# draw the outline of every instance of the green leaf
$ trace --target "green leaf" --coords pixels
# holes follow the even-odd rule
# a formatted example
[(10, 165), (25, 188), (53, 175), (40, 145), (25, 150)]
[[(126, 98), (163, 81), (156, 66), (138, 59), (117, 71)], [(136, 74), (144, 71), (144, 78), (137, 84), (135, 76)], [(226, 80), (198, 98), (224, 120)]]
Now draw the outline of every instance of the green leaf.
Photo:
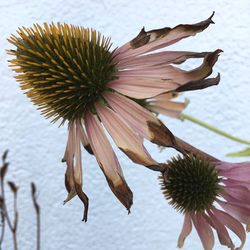
[(245, 150), (237, 152), (230, 153), (225, 156), (236, 157), (248, 157), (249, 156), (250, 158), (250, 148), (246, 148)]

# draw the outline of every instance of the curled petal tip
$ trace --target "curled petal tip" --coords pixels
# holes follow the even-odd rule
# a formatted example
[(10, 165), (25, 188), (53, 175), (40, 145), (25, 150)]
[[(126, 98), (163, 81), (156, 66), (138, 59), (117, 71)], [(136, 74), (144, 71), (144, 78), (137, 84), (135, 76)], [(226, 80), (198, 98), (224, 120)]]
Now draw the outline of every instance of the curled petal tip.
[(214, 24), (214, 21), (212, 19), (215, 14), (215, 11), (213, 11), (211, 15), (208, 19), (209, 19), (212, 21), (210, 22)]

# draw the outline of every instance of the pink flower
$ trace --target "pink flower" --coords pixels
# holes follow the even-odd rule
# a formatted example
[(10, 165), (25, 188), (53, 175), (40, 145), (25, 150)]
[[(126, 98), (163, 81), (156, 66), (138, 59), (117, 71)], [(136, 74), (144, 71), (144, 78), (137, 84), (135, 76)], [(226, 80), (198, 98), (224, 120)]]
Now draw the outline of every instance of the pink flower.
[[(147, 31), (143, 28), (139, 34), (129, 42), (114, 50), (110, 50), (111, 46), (110, 40), (103, 37), (96, 31), (79, 27), (64, 25), (44, 24), (43, 28), (37, 24), (32, 28), (21, 28), (17, 31), (20, 37), (12, 35), (9, 41), (16, 46), (17, 50), (9, 50), (9, 54), (16, 56), (11, 62), (22, 88), (30, 99), (35, 103), (47, 118), (54, 117), (54, 122), (61, 118), (63, 123), (68, 120), (68, 140), (64, 159), (67, 164), (65, 183), (68, 193), (65, 202), (78, 195), (85, 205), (84, 221), (87, 219), (88, 198), (82, 189), (82, 164), (81, 143), (89, 152), (94, 154), (103, 172), (112, 191), (125, 207), (129, 210), (132, 204), (132, 193), (125, 180), (118, 160), (106, 135), (105, 130), (109, 133), (116, 145), (131, 159), (136, 163), (154, 169), (159, 169), (161, 165), (152, 158), (143, 145), (144, 138), (156, 144), (173, 147), (181, 151), (176, 144), (173, 135), (151, 111), (163, 113), (178, 118), (186, 104), (173, 102), (171, 93), (199, 89), (218, 84), (220, 75), (214, 78), (206, 78), (212, 73), (212, 69), (221, 51), (207, 52), (168, 51), (154, 52), (157, 50), (173, 44), (189, 36), (193, 36), (207, 28), (212, 22), (212, 16), (206, 20), (192, 25), (179, 25), (173, 28), (165, 28)], [(203, 62), (200, 66), (189, 71), (183, 70), (173, 65), (181, 63), (190, 58), (202, 58)]]
[[(176, 208), (184, 213), (184, 224), (178, 240), (178, 246), (182, 247), (187, 236), (191, 233), (192, 225), (196, 228), (204, 249), (207, 250), (212, 250), (214, 246), (214, 239), (213, 228), (218, 236), (220, 243), (231, 249), (242, 249), (246, 239), (246, 234), (242, 224), (246, 224), (246, 230), (249, 231), (250, 227), (250, 162), (240, 163), (230, 163), (218, 161), (211, 162), (190, 156), (191, 157), (178, 158), (169, 163), (170, 170), (163, 180), (162, 188), (167, 199), (170, 199), (170, 203)], [(230, 231), (237, 235), (241, 242), (240, 246), (236, 248), (228, 232)]]

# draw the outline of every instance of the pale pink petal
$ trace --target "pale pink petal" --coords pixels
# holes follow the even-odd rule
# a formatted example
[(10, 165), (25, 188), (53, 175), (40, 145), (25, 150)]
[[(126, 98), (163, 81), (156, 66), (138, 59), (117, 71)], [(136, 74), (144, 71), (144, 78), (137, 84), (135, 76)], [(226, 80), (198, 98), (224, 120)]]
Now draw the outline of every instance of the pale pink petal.
[(176, 83), (172, 80), (164, 79), (156, 79), (147, 77), (145, 78), (136, 78), (131, 76), (129, 77), (123, 77), (117, 80), (112, 81), (107, 85), (111, 88), (124, 95), (129, 96), (133, 98), (141, 99), (150, 98), (160, 94), (168, 91), (172, 91), (173, 89), (177, 89), (180, 85)]
[(208, 221), (210, 221), (211, 224), (210, 225), (216, 230), (219, 240), (222, 245), (225, 245), (232, 249), (234, 249), (234, 245), (226, 228), (222, 222), (221, 224), (220, 217), (216, 217), (211, 211), (208, 211), (209, 217), (207, 217)]
[[(82, 190), (82, 170), (81, 153), (80, 142), (79, 125), (79, 121), (75, 121), (77, 122), (70, 122), (69, 125), (69, 130), (68, 141), (64, 158), (67, 164), (67, 167), (65, 175), (65, 185), (68, 192), (68, 195), (64, 202), (65, 203), (72, 199), (75, 195), (79, 195), (78, 196), (83, 203), (84, 205), (84, 212), (83, 221), (87, 222), (88, 204), (88, 198), (84, 192)], [(75, 158), (75, 164), (74, 161), (74, 156)]]
[(82, 183), (82, 167), (81, 150), (80, 132), (80, 129), (79, 120), (76, 124), (76, 137), (75, 144), (76, 142), (75, 153), (75, 158), (76, 158), (75, 162), (76, 168), (75, 166), (74, 176), (75, 182), (77, 182), (80, 186)]
[(156, 113), (166, 115), (173, 118), (182, 119), (182, 111), (185, 109), (189, 102), (187, 98), (184, 102), (176, 102), (171, 100), (171, 98), (175, 98), (177, 94), (173, 93), (166, 93), (157, 96), (154, 98), (148, 99), (146, 100), (147, 104), (146, 104), (148, 109)]
[(237, 187), (236, 185), (233, 187), (226, 186), (223, 191), (222, 194), (225, 193), (238, 200), (239, 201), (244, 203), (245, 204), (250, 205), (250, 192), (248, 188), (238, 185)]
[(250, 191), (250, 182), (238, 181), (239, 180), (225, 179), (220, 180), (228, 187), (241, 186), (242, 186), (249, 189)]
[(203, 216), (202, 214), (198, 214), (198, 213), (196, 214), (191, 216), (193, 223), (197, 231), (202, 243), (204, 250), (212, 250), (214, 245), (214, 236), (211, 227)]
[(83, 203), (85, 208), (84, 211), (83, 221), (87, 222), (88, 204), (88, 198), (82, 189), (82, 166), (81, 147), (80, 130), (81, 124), (80, 126), (80, 121), (76, 121), (76, 140), (75, 159), (76, 157), (75, 163), (74, 176), (74, 180), (75, 190), (79, 198), (80, 198)]
[(164, 108), (177, 111), (183, 111), (183, 109), (185, 109), (187, 105), (187, 101), (185, 102), (179, 102), (169, 101), (167, 100), (163, 101), (155, 100), (157, 101), (152, 101), (151, 100), (150, 105), (154, 105), (155, 106)]
[(113, 111), (109, 108), (99, 105), (101, 104), (96, 104), (96, 109), (99, 116), (103, 124), (115, 142), (118, 147), (132, 160), (136, 163), (141, 164), (146, 166), (157, 165), (157, 162), (153, 160), (149, 154), (146, 150), (143, 145), (143, 140), (136, 134), (131, 129), (118, 114)]
[(102, 170), (112, 191), (125, 207), (129, 210), (132, 204), (132, 193), (124, 179), (123, 175), (122, 170), (110, 144), (97, 117), (89, 113), (85, 114), (85, 123), (87, 134), (91, 147)]
[(230, 205), (237, 207), (237, 208), (242, 210), (242, 213), (244, 213), (249, 216), (250, 214), (250, 208), (249, 199), (243, 202), (242, 200), (238, 198), (239, 196), (236, 198), (234, 193), (234, 196), (230, 195), (229, 193), (225, 191), (226, 192), (221, 192), (220, 195), (222, 197), (225, 199), (227, 204)]
[(147, 110), (142, 107), (141, 106), (130, 99), (116, 93), (105, 93), (104, 96), (108, 103), (115, 112), (116, 112), (122, 116), (134, 131), (135, 131), (145, 138), (149, 139), (150, 140), (151, 139), (149, 130), (147, 125), (148, 121), (155, 122), (157, 122), (157, 118)]
[(159, 119), (150, 112), (141, 106), (130, 99), (127, 98), (116, 93), (105, 93), (104, 96), (111, 108), (121, 116), (131, 128), (144, 138), (145, 138), (156, 144), (164, 146), (170, 146), (176, 148), (181, 151), (180, 147), (176, 147), (175, 138), (172, 134)]
[(192, 230), (192, 225), (191, 218), (189, 214), (185, 214), (184, 221), (181, 233), (180, 234), (178, 240), (178, 246), (179, 248), (183, 247), (185, 239), (186, 239), (191, 232)]
[(75, 126), (74, 122), (69, 123), (68, 131), (69, 129), (68, 136), (68, 140), (64, 157), (64, 159), (66, 162), (67, 166), (65, 174), (65, 186), (68, 192), (68, 195), (64, 202), (65, 203), (72, 199), (76, 194), (74, 182), (74, 162), (75, 144)]
[(241, 222), (245, 224), (246, 224), (247, 228), (249, 227), (250, 221), (250, 208), (246, 208), (241, 205), (241, 206), (238, 204), (234, 204), (231, 202), (226, 202), (217, 200), (217, 201), (222, 208), (227, 212), (233, 216)]
[(215, 208), (212, 209), (212, 210), (216, 218), (223, 224), (238, 236), (241, 241), (241, 244), (239, 248), (236, 249), (242, 249), (245, 243), (246, 238), (246, 234), (243, 227), (240, 222), (227, 213), (224, 212)]
[(206, 56), (208, 52), (197, 53), (199, 52), (178, 51), (162, 51), (164, 52), (160, 52), (151, 54), (142, 55), (142, 56), (128, 58), (128, 59), (119, 63), (118, 61), (118, 63), (119, 69), (128, 68), (142, 68), (154, 66), (158, 65), (177, 64), (182, 63), (186, 60), (190, 58), (202, 58)]
[(188, 103), (188, 101), (184, 102), (177, 102), (166, 100), (153, 100), (147, 103), (148, 110), (149, 109), (157, 113), (168, 115), (168, 116), (176, 118), (180, 118), (181, 116), (182, 111), (185, 109)]
[(249, 182), (250, 180), (250, 162), (236, 163), (229, 163), (223, 162), (216, 165), (217, 168), (220, 169), (220, 175), (236, 180)]

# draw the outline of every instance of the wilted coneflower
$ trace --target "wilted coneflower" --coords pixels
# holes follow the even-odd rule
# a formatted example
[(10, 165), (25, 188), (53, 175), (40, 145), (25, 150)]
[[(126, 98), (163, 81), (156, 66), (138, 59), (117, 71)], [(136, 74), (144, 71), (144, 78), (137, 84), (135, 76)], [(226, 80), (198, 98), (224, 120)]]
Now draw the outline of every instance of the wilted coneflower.
[[(193, 224), (196, 229), (201, 240), (203, 246), (205, 250), (209, 250), (213, 249), (214, 243), (213, 228), (217, 233), (218, 237), (221, 244), (226, 246), (232, 250), (241, 249), (245, 243), (246, 235), (242, 224), (246, 224), (246, 230), (250, 231), (250, 162), (240, 163), (230, 163), (218, 161), (210, 161), (190, 155), (182, 157), (177, 157), (168, 162), (168, 168), (160, 178), (162, 189), (166, 198), (173, 207), (184, 214), (184, 222), (182, 230), (178, 240), (178, 246), (183, 247), (185, 238), (190, 234)], [(229, 234), (228, 229), (237, 235), (241, 241), (241, 245), (236, 248)]]
[[(68, 140), (64, 159), (67, 164), (65, 182), (68, 193), (67, 201), (77, 194), (85, 205), (84, 221), (87, 219), (88, 198), (82, 190), (82, 176), (81, 143), (89, 152), (94, 154), (106, 178), (111, 189), (124, 206), (129, 210), (132, 204), (132, 193), (125, 181), (119, 162), (105, 134), (103, 125), (118, 147), (136, 163), (155, 169), (160, 165), (153, 160), (143, 145), (143, 137), (158, 145), (172, 146), (182, 151), (175, 143), (174, 138), (171, 133), (154, 114), (147, 110), (146, 102), (153, 105), (151, 99), (169, 92), (176, 92), (207, 87), (219, 83), (219, 77), (206, 79), (212, 72), (212, 68), (217, 60), (220, 51), (200, 53), (183, 51), (181, 52), (169, 51), (150, 53), (156, 50), (163, 48), (202, 31), (212, 23), (212, 16), (206, 20), (192, 25), (179, 25), (173, 28), (165, 28), (148, 31), (142, 30), (134, 39), (119, 48), (111, 49), (110, 39), (91, 29), (64, 24), (46, 24), (42, 27), (36, 24), (31, 28), (18, 28), (18, 36), (12, 35), (8, 41), (17, 47), (7, 52), (16, 57), (9, 62), (17, 74), (16, 78), (20, 83), (22, 88), (33, 103), (37, 105), (46, 118), (54, 117), (53, 122), (61, 119), (62, 123), (68, 121)], [(170, 64), (185, 62), (189, 58), (203, 58), (202, 65), (190, 71), (182, 70)], [(170, 112), (176, 112), (175, 104), (167, 99)], [(166, 103), (158, 103), (162, 108), (166, 108)], [(178, 112), (185, 107), (180, 105)]]

